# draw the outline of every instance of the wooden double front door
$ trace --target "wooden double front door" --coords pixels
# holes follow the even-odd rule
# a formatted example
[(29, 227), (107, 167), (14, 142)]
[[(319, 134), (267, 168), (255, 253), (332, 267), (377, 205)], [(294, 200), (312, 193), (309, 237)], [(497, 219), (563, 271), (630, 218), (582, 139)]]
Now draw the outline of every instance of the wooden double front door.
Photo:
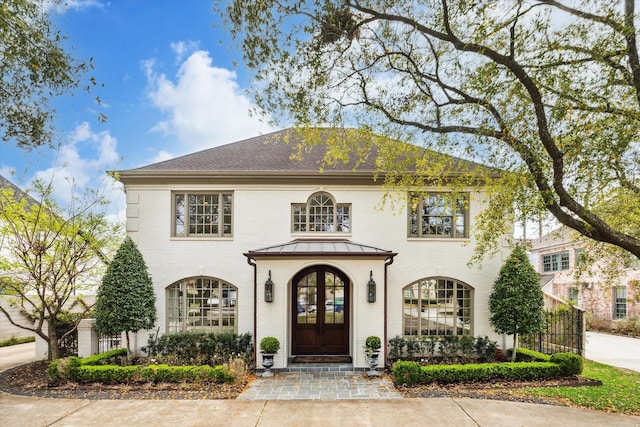
[(296, 355), (323, 354), (327, 355), (348, 354), (349, 350), (349, 282), (346, 276), (340, 270), (327, 266), (320, 265), (307, 268), (296, 275), (292, 282), (293, 310), (292, 353)]

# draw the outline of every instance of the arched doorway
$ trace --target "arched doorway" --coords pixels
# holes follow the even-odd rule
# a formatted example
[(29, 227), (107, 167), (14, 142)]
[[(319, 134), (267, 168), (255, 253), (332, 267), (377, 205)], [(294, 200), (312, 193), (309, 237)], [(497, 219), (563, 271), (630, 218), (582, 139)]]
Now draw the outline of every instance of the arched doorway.
[(349, 350), (349, 281), (345, 274), (336, 268), (324, 265), (319, 265), (306, 268), (294, 276), (292, 283), (292, 351), (293, 355), (325, 354), (327, 355), (348, 354)]

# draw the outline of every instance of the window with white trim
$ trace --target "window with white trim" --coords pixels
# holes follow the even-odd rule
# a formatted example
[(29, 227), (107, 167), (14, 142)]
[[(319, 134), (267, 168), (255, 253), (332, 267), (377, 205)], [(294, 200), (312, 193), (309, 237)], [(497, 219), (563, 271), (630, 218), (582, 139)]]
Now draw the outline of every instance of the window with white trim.
[(468, 237), (468, 195), (456, 195), (444, 193), (429, 193), (427, 194), (414, 194), (409, 196), (408, 221), (408, 237), (428, 237), (461, 238)]
[(236, 287), (224, 281), (209, 277), (194, 277), (184, 279), (171, 285), (166, 288), (167, 320), (167, 332), (171, 333), (187, 331), (212, 332), (237, 332), (237, 302), (238, 292)]
[(573, 304), (578, 304), (579, 292), (579, 288), (577, 287), (568, 287), (568, 300)]
[(543, 272), (561, 271), (569, 269), (569, 251), (564, 251), (556, 253), (542, 255)]
[(326, 192), (318, 192), (310, 196), (306, 203), (302, 204), (292, 204), (292, 231), (296, 233), (299, 232), (337, 232), (347, 233), (351, 231), (351, 204), (337, 203), (332, 195)]
[(415, 282), (403, 288), (403, 335), (411, 336), (472, 335), (472, 318), (473, 289), (469, 286), (456, 280), (441, 278), (427, 278)]
[(627, 309), (626, 286), (617, 286), (613, 288), (613, 315), (614, 319), (625, 319), (627, 316)]
[(232, 236), (233, 192), (215, 192), (191, 193), (173, 192), (173, 236), (186, 237), (204, 236), (209, 237), (223, 237)]

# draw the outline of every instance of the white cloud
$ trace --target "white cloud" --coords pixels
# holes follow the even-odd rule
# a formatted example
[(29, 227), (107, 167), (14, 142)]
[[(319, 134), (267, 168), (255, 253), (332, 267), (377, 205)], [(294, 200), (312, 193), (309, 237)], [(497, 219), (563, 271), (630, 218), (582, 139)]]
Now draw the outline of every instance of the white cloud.
[(102, 8), (109, 4), (98, 0), (66, 0), (62, 2), (48, 1), (44, 3), (46, 8), (55, 10), (58, 14), (63, 14), (67, 11), (72, 10), (76, 11), (85, 9), (93, 7)]
[(168, 152), (163, 150), (162, 150), (158, 152), (154, 158), (151, 163), (156, 163), (171, 159), (175, 156)]
[[(68, 206), (71, 202), (74, 194), (80, 194), (85, 189), (90, 188), (104, 193), (110, 198), (118, 198), (119, 191), (114, 191), (119, 184), (114, 184), (113, 180), (106, 175), (106, 171), (117, 167), (121, 157), (117, 151), (117, 140), (107, 131), (96, 133), (91, 131), (89, 124), (85, 122), (78, 126), (68, 135), (67, 142), (60, 146), (55, 156), (55, 161), (49, 168), (35, 172), (32, 176), (46, 183), (52, 183), (53, 192), (52, 196), (62, 206)], [(117, 211), (122, 209), (124, 202), (114, 200), (117, 205), (110, 207)]]
[(193, 41), (181, 41), (169, 44), (176, 55), (176, 64), (182, 62), (185, 56), (189, 53), (198, 50), (198, 43)]
[(235, 72), (222, 68), (212, 66), (212, 60), (208, 52), (200, 50), (193, 53), (181, 65), (174, 81), (155, 71), (155, 61), (149, 60), (142, 63), (146, 70), (150, 88), (148, 95), (154, 105), (167, 115), (166, 119), (157, 123), (151, 130), (170, 135), (175, 135), (183, 148), (190, 151), (211, 147), (272, 131), (272, 128), (249, 113), (254, 106), (238, 85)]

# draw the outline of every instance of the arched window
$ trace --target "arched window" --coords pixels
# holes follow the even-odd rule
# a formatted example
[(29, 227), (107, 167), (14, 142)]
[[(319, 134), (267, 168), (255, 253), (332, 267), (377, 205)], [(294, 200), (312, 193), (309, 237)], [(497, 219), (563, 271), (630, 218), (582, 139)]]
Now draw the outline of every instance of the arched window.
[(319, 192), (312, 195), (305, 204), (292, 204), (292, 232), (351, 232), (351, 204), (337, 204), (332, 195), (326, 192)]
[(232, 332), (237, 333), (237, 287), (221, 280), (209, 277), (193, 277), (184, 279), (171, 285), (166, 288), (167, 306), (167, 333), (187, 331), (216, 332)]
[(470, 286), (455, 280), (444, 278), (425, 278), (417, 281), (403, 288), (403, 335), (409, 336), (472, 335), (472, 314), (473, 290)]

